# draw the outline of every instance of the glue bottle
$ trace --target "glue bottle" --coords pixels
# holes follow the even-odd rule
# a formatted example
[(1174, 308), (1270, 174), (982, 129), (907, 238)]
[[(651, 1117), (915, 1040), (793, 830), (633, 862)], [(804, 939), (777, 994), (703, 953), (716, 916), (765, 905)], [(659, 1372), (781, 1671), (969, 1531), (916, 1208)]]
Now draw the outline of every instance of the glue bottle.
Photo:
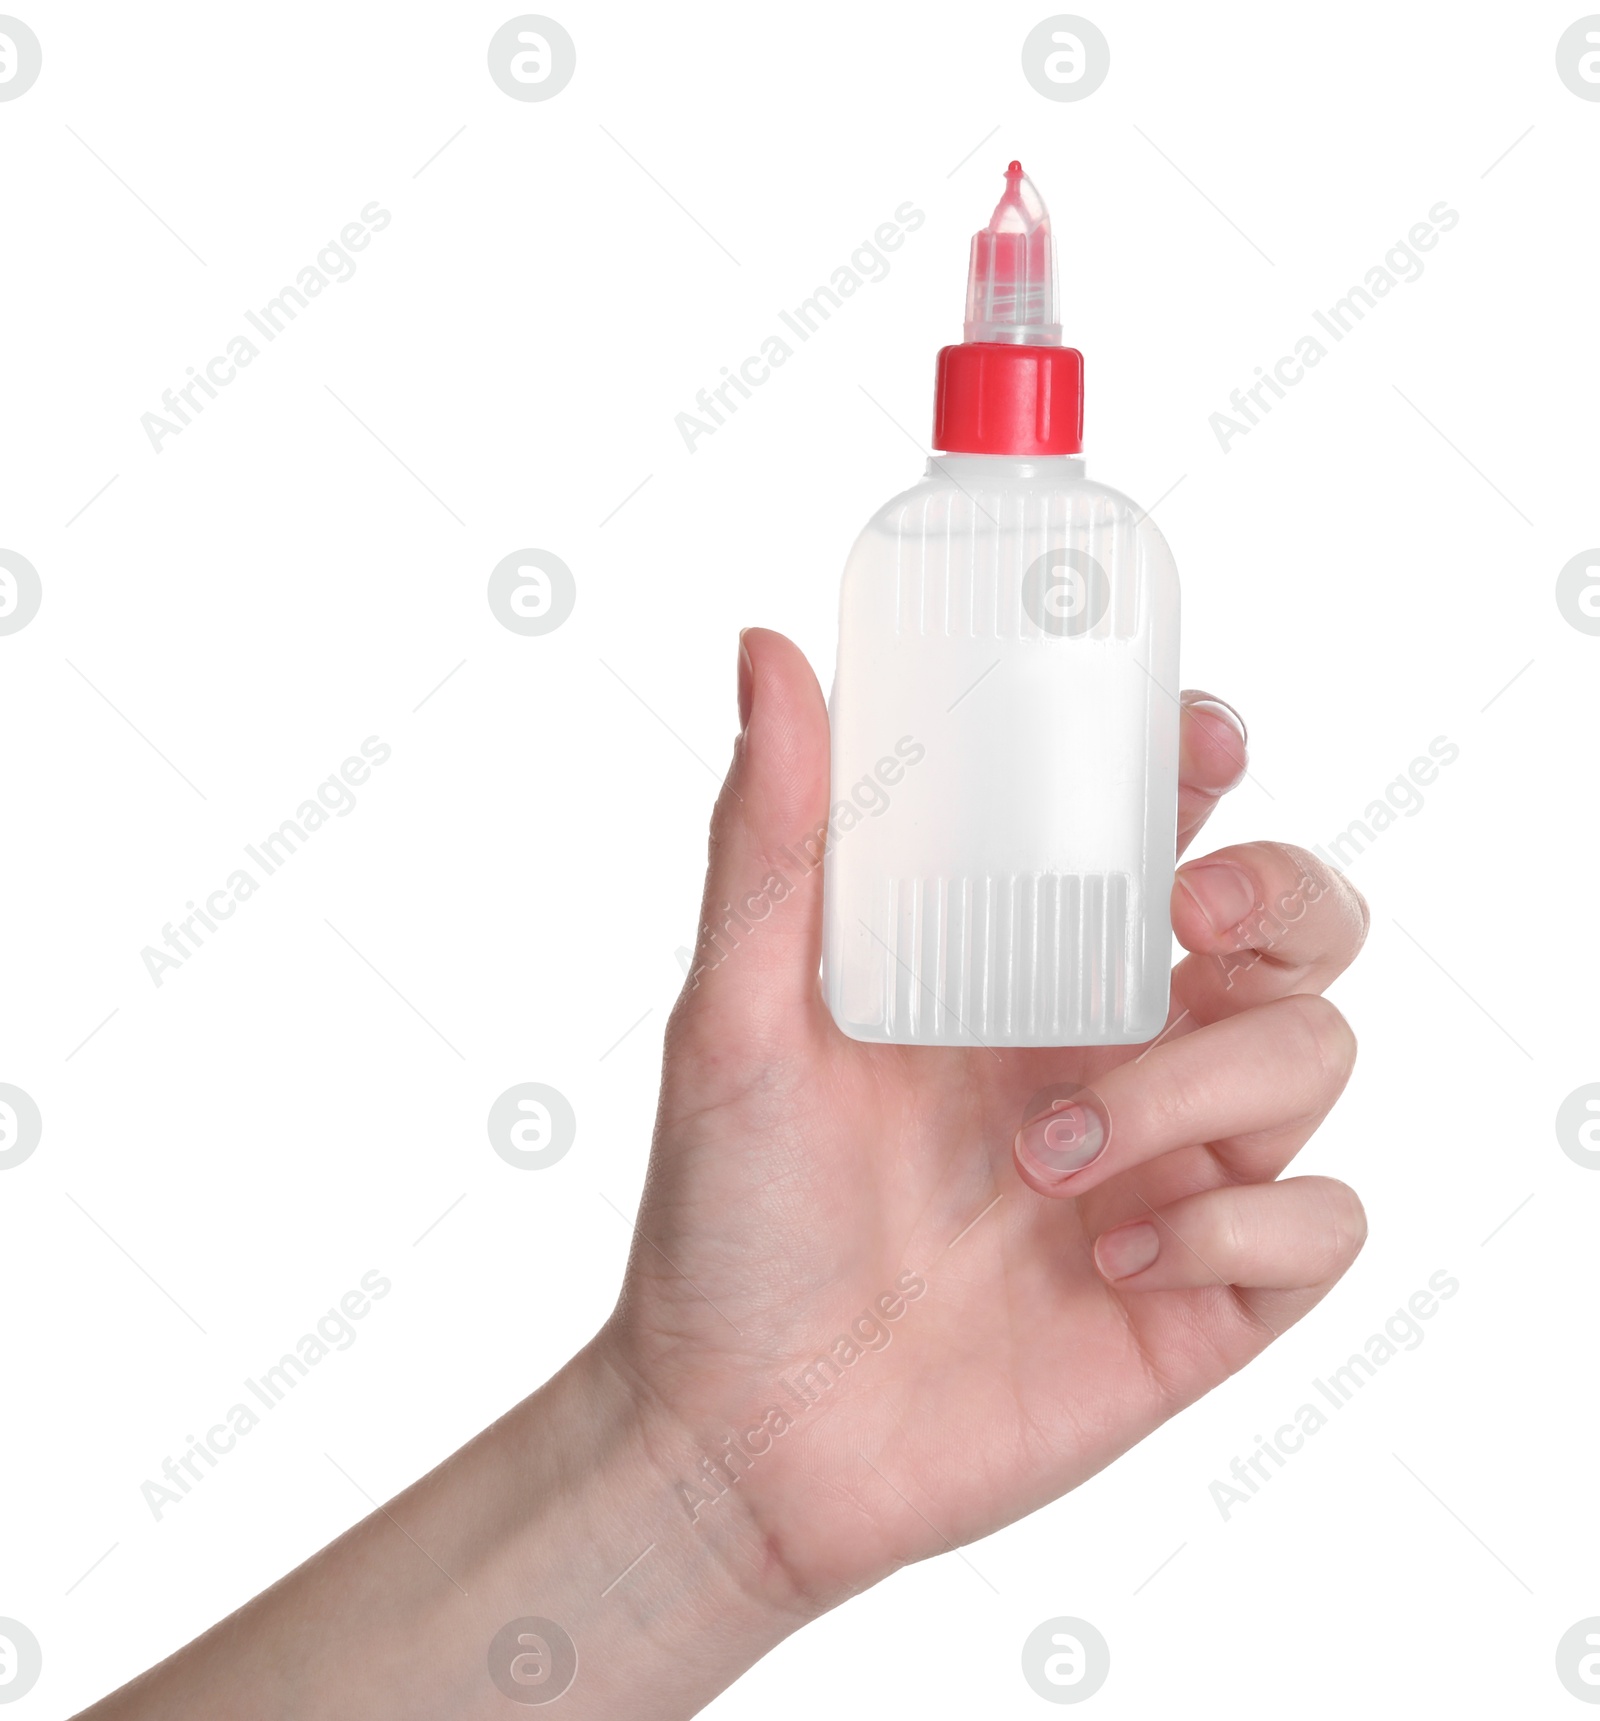
[(1127, 497), (1086, 477), (1082, 453), (1083, 355), (1062, 345), (1049, 215), (1015, 160), (990, 223), (972, 239), (964, 340), (938, 353), (932, 455), (921, 481), (882, 508), (858, 537), (843, 574), (837, 671), (830, 704), (833, 764), (825, 866), (824, 992), (835, 1021), (852, 1038), (901, 1044), (984, 1047), (1140, 1044), (1162, 1031), (1169, 1005), (1179, 723), (1177, 570), (1160, 531)]

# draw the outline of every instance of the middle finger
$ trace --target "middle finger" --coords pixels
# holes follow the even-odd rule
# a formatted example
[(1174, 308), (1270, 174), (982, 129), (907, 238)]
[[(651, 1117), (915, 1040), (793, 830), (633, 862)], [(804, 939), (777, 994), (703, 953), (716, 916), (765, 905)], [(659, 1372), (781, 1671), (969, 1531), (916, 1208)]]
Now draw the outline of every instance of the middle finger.
[(1365, 938), (1370, 918), (1364, 899), (1342, 874), (1303, 849), (1282, 843), (1252, 842), (1217, 851), (1179, 869), (1173, 893), (1173, 930), (1189, 952), (1173, 972), (1170, 1024), (1162, 1038), (1175, 1037), (1264, 1003), (1299, 993), (1321, 993), (1355, 959)]

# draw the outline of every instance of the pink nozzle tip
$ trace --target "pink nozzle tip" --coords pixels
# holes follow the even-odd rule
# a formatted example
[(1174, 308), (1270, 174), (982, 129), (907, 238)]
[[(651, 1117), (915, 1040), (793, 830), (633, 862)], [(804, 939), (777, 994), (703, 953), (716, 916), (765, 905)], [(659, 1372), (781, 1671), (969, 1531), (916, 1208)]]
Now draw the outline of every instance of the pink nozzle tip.
[(1031, 233), (1042, 228), (1048, 234), (1049, 218), (1041, 199), (1023, 171), (1019, 162), (1013, 161), (1007, 169), (1005, 189), (990, 219), (987, 231), (991, 233)]
[(1048, 211), (1017, 160), (1007, 166), (1005, 189), (985, 229), (974, 236), (970, 264), (964, 339), (968, 343), (1060, 345), (1053, 249)]

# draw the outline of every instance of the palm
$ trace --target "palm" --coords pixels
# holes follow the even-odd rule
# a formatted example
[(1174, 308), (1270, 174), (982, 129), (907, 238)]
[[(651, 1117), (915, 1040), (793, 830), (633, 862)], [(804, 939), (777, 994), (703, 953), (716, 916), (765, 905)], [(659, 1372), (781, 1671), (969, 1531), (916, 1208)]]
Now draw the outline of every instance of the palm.
[[(940, 1051), (859, 1045), (838, 1034), (819, 1004), (811, 1042), (780, 1084), (718, 1100), (693, 1080), (664, 1096), (663, 1142), (677, 1138), (667, 1106), (695, 1119), (692, 1148), (662, 1153), (671, 1199), (647, 1204), (636, 1265), (652, 1367), (716, 1453), (723, 1433), (754, 1427), (776, 1405), (795, 1425), (744, 1471), (740, 1492), (808, 1593), (825, 1596), (997, 1528), (1075, 1485), (1255, 1354), (1271, 1334), (1240, 1305), (1225, 1351), (1189, 1305), (1234, 1295), (1220, 1288), (1122, 1296), (1093, 1269), (1088, 1238), (1141, 1207), (1140, 1188), (1206, 1174), (1198, 1166), (1164, 1165), (1111, 1180), (1079, 1203), (1051, 1203), (1020, 1184), (1011, 1168), (1011, 1144), (1029, 1098), (1051, 1083), (1082, 1081), (1138, 1053)], [(910, 1269), (928, 1286), (891, 1324), (887, 1347), (800, 1381)], [(731, 1249), (723, 1221), (741, 1216)], [(790, 1386), (817, 1397), (803, 1410)]]

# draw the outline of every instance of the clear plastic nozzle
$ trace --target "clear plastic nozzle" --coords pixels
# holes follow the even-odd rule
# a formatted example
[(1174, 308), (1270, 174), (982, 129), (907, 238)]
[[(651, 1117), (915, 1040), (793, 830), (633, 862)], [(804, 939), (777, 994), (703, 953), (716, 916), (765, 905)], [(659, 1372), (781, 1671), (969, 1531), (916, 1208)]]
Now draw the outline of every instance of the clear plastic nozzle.
[(973, 235), (963, 341), (1058, 347), (1061, 343), (1053, 251), (1048, 212), (1017, 160), (1006, 169), (1006, 188), (985, 230)]

